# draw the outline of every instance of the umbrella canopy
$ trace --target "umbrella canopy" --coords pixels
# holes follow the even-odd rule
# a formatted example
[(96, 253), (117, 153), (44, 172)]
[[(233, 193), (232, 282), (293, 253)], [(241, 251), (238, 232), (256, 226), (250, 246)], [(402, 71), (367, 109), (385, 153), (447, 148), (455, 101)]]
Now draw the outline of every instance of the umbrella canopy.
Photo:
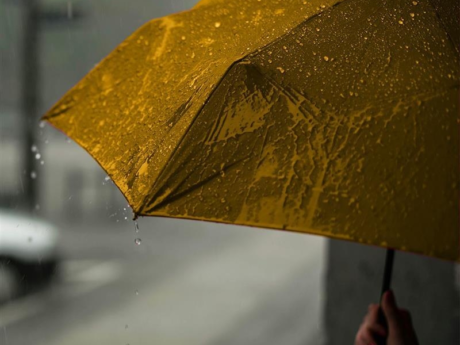
[(326, 0), (319, 1), (205, 0), (193, 9), (149, 22), (134, 33), (71, 90), (44, 117), (77, 142), (95, 158), (123, 193), (137, 215), (179, 217), (310, 233), (420, 253), (460, 262), (459, 209), (459, 55), (460, 32), (455, 16), (459, 8), (459, 1), (423, 0), (418, 1)]

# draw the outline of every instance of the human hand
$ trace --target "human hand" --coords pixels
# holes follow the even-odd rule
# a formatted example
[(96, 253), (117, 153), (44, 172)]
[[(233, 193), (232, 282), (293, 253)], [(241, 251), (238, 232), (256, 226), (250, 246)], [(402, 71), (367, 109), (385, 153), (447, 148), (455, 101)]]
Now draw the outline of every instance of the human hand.
[(378, 336), (388, 339), (386, 345), (418, 345), (417, 338), (412, 323), (410, 314), (407, 310), (398, 308), (396, 302), (394, 295), (391, 291), (387, 291), (383, 296), (381, 306), (388, 325), (388, 329), (379, 323), (378, 316), (380, 308), (378, 304), (371, 304), (368, 309), (368, 312), (363, 321), (356, 335), (355, 341), (355, 345), (377, 345), (376, 338)]

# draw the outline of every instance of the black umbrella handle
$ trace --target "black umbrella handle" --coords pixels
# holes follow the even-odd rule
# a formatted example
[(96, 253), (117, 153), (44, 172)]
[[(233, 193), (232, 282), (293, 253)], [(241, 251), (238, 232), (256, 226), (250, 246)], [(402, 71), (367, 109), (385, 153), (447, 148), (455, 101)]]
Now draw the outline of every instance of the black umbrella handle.
[[(394, 257), (394, 249), (387, 249), (386, 254), (385, 267), (382, 288), (380, 296), (380, 305), (382, 302), (383, 294), (390, 289), (392, 274), (393, 265)], [(382, 308), (380, 306), (378, 314), (378, 322), (382, 325), (388, 330), (388, 326), (387, 321), (383, 312)], [(377, 335), (377, 345), (386, 345), (386, 338), (381, 337)]]

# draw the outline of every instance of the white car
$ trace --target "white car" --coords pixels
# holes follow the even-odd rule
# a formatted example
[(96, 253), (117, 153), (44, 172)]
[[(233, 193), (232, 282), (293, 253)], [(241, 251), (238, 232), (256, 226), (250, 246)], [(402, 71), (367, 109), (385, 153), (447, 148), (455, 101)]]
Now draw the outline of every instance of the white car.
[(32, 290), (40, 284), (49, 280), (55, 271), (58, 259), (58, 231), (54, 226), (44, 221), (17, 213), (6, 210), (0, 210), (0, 303), (3, 303), (25, 292)]

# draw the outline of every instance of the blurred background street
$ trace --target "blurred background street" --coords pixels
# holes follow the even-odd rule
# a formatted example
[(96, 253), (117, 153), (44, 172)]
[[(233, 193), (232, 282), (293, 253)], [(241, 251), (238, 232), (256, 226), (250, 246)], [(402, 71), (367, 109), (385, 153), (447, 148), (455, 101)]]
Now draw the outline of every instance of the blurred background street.
[[(62, 134), (40, 121), (40, 116), (102, 59), (129, 35), (148, 20), (191, 8), (197, 0), (70, 0), (0, 1), (0, 209), (14, 229), (28, 229), (17, 248), (26, 256), (28, 248), (38, 248), (48, 227), (57, 233), (30, 265), (39, 266), (48, 261), (57, 263), (55, 274), (31, 281), (16, 262), (0, 251), (0, 299), (2, 290), (14, 295), (0, 303), (0, 345), (158, 344), (237, 345), (277, 344), (290, 345), (350, 344), (368, 305), (378, 299), (383, 268), (384, 250), (307, 235), (163, 218), (140, 218), (137, 230), (128, 205), (117, 189), (88, 154)], [(422, 344), (458, 344), (460, 339), (459, 322), (459, 265), (398, 252), (395, 271), (395, 290), (402, 305), (412, 310)], [(30, 2), (40, 7), (39, 16), (32, 17), (35, 24), (30, 26)], [(0, 233), (0, 250), (8, 237)], [(7, 221), (2, 218), (0, 230), (7, 230)], [(441, 339), (435, 329), (442, 330)], [(36, 68), (27, 71), (26, 65)]]
[[(132, 221), (98, 226), (91, 225), (63, 229), (62, 244), (63, 258), (58, 275), (48, 288), (17, 300), (0, 308), (1, 344), (187, 344), (316, 344), (321, 335), (322, 280), (324, 253), (324, 239), (276, 232), (241, 228), (236, 229), (220, 226), (164, 219), (141, 220), (139, 233), (135, 232)], [(142, 240), (140, 245), (135, 244), (136, 237)]]

